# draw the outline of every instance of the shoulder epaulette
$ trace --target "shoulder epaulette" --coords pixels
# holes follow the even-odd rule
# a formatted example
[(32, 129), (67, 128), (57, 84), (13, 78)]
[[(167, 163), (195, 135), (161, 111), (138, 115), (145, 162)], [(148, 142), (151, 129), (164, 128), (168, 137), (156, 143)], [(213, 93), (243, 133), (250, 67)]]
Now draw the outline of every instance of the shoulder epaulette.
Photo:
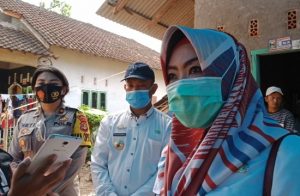
[(68, 107), (66, 105), (65, 109), (71, 111), (75, 111), (73, 112), (81, 111), (77, 109), (76, 108)]
[(25, 111), (24, 114), (27, 113), (36, 112), (38, 109), (38, 107), (34, 107), (36, 108), (32, 108), (30, 109)]

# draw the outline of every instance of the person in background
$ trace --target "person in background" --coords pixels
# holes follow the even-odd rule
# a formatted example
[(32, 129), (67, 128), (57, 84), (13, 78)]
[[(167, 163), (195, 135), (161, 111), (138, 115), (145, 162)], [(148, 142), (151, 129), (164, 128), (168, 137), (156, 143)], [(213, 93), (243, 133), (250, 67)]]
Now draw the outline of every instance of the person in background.
[(271, 117), (276, 120), (277, 120), (280, 125), (290, 131), (294, 131), (295, 129), (295, 120), (293, 114), (289, 111), (283, 108), (282, 106), (283, 98), (283, 94), (282, 90), (278, 87), (274, 86), (270, 86), (266, 91), (265, 101), (267, 104), (267, 109), (270, 116)]
[(5, 127), (2, 127), (2, 122), (4, 119), (5, 114), (2, 114), (3, 112), (2, 96), (0, 93), (0, 145), (4, 144), (3, 143), (2, 139), (3, 137), (3, 128)]
[(13, 109), (12, 107), (13, 111), (13, 116), (16, 121), (17, 121), (20, 116), (21, 116), (22, 112), (20, 109), (16, 109), (21, 105), (21, 102), (16, 95), (12, 95), (11, 98), (11, 102)]
[[(299, 168), (300, 160), (300, 137), (296, 135), (288, 135), (289, 131), (280, 126), (277, 121), (269, 117), (264, 104), (264, 98), (254, 79), (251, 74), (250, 65), (245, 48), (234, 38), (226, 33), (210, 29), (195, 29), (179, 26), (172, 26), (167, 29), (162, 42), (161, 58), (163, 75), (167, 88), (169, 110), (173, 113), (171, 137), (167, 147), (163, 150), (156, 182), (153, 190), (157, 194), (168, 196), (186, 196), (201, 195), (218, 196), (222, 195), (241, 196), (265, 195), (264, 188), (271, 187), (271, 195), (284, 195), (295, 196), (300, 194), (300, 172)], [(271, 147), (282, 137), (286, 136), (278, 149), (273, 176), (268, 175), (266, 179), (274, 181), (270, 186), (264, 186), (264, 179)]]
[(24, 105), (27, 105), (27, 100), (28, 100), (26, 95), (24, 95), (23, 94), (22, 99), (18, 100), (20, 101), (20, 109), (22, 113), (23, 114), (26, 110), (27, 112), (27, 106)]
[(31, 95), (29, 95), (28, 100), (28, 104), (29, 104), (27, 108), (27, 109), (31, 109), (35, 107), (36, 104), (34, 104), (35, 100), (33, 96)]
[(54, 188), (53, 192), (57, 193), (62, 196), (74, 196), (79, 195), (79, 189), (75, 183), (78, 182), (74, 180), (85, 161), (88, 148), (91, 144), (90, 139), (90, 133), (87, 119), (83, 113), (76, 109), (68, 107), (64, 105), (64, 97), (69, 91), (69, 84), (65, 76), (61, 71), (54, 67), (38, 67), (34, 73), (32, 79), (32, 88), (34, 91), (37, 98), (39, 107), (26, 111), (19, 119), (15, 127), (13, 137), (8, 151), (14, 159), (13, 161), (17, 163), (28, 157), (32, 158), (38, 151), (41, 146), (50, 134), (61, 134), (77, 136), (82, 138), (82, 144), (71, 157), (72, 163), (66, 174), (64, 181)]
[(3, 107), (4, 108), (3, 104), (2, 95), (0, 93), (0, 115), (3, 111)]
[(296, 102), (295, 107), (295, 127), (294, 132), (300, 134), (300, 101), (299, 98)]
[(129, 195), (134, 196), (140, 196), (155, 195), (152, 191), (157, 172), (157, 166), (162, 149), (168, 143), (171, 126), (170, 117), (154, 108), (151, 102), (152, 95), (155, 93), (158, 87), (155, 81), (155, 76), (153, 70), (145, 63), (138, 62), (128, 66), (125, 75), (125, 83), (124, 88), (126, 92), (126, 99), (130, 106), (126, 111), (109, 115), (102, 120), (97, 135), (95, 144), (91, 158), (91, 169), (93, 182), (97, 196), (111, 196), (115, 195), (122, 196)]

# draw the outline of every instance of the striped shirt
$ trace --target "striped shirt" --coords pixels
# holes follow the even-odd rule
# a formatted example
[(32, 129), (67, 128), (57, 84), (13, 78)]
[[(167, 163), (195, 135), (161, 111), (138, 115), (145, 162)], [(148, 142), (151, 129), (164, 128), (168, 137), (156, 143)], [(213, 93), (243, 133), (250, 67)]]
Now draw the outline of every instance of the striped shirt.
[(293, 114), (289, 111), (285, 109), (282, 109), (277, 112), (273, 113), (269, 113), (270, 117), (278, 121), (280, 125), (286, 129), (291, 130), (289, 131), (294, 131), (295, 127), (295, 120)]

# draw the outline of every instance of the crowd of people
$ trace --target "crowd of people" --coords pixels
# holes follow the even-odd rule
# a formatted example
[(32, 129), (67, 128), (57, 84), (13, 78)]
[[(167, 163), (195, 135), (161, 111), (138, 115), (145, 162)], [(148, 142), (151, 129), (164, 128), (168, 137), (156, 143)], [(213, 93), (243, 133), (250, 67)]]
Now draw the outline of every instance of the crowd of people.
[[(35, 106), (34, 104), (35, 100), (33, 94), (0, 94), (0, 109), (1, 113), (5, 113), (7, 110), (10, 114), (11, 112), (13, 117), (14, 118), (18, 119), (21, 115), (22, 114), (26, 111), (33, 108)], [(25, 106), (23, 107), (20, 106)]]
[(35, 107), (35, 100), (33, 94), (0, 94), (0, 143), (1, 147), (3, 145), (4, 135), (4, 130), (7, 129), (10, 136), (11, 133), (12, 135), (12, 130), (19, 117), (26, 111), (34, 107)]
[[(249, 61), (244, 46), (229, 34), (209, 29), (195, 29), (179, 26), (171, 26), (166, 32), (162, 42), (161, 63), (171, 117), (154, 108), (151, 100), (157, 89), (154, 71), (146, 64), (139, 61), (128, 66), (124, 78), (124, 91), (129, 106), (126, 111), (108, 115), (101, 122), (91, 156), (91, 170), (96, 196), (155, 195), (174, 196), (217, 195), (300, 195), (299, 179), (300, 171), (297, 167), (300, 163), (300, 136), (291, 133), (295, 130), (295, 122), (291, 113), (282, 107), (283, 93), (280, 88), (273, 86), (267, 89), (264, 97), (251, 74)], [(78, 110), (64, 105), (64, 96), (69, 92), (69, 84), (64, 74), (53, 66), (38, 68), (33, 75), (32, 84), (39, 106), (29, 110), (19, 117), (14, 130), (14, 134), (8, 152), (1, 151), (1, 184), (0, 195), (52, 195), (73, 196), (80, 195), (78, 188), (77, 175), (87, 155), (87, 149), (91, 147), (90, 132), (85, 115)], [(26, 172), (32, 159), (48, 136), (54, 133), (82, 137), (82, 143), (69, 160), (65, 161), (51, 173), (47, 172), (57, 158), (55, 154), (45, 159), (33, 173)]]

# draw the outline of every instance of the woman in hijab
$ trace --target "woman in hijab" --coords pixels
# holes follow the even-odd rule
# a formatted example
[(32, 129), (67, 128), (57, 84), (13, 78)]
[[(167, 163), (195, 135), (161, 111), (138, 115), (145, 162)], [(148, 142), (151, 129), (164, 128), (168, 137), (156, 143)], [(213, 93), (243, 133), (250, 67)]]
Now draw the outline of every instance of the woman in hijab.
[[(174, 115), (170, 142), (163, 152), (159, 166), (159, 170), (154, 189), (154, 193), (162, 195), (177, 195), (181, 196), (200, 195), (263, 195), (264, 177), (270, 150), (273, 144), (288, 132), (267, 115), (262, 95), (250, 72), (250, 67), (246, 51), (243, 46), (231, 36), (225, 33), (207, 29), (193, 29), (177, 26), (168, 28), (163, 40), (161, 58), (164, 79), (167, 86), (169, 109)], [(299, 181), (300, 171), (297, 167), (300, 163), (300, 138), (296, 136), (288, 136), (282, 142), (278, 151), (272, 181), (271, 191), (272, 195), (300, 195), (300, 185)]]

